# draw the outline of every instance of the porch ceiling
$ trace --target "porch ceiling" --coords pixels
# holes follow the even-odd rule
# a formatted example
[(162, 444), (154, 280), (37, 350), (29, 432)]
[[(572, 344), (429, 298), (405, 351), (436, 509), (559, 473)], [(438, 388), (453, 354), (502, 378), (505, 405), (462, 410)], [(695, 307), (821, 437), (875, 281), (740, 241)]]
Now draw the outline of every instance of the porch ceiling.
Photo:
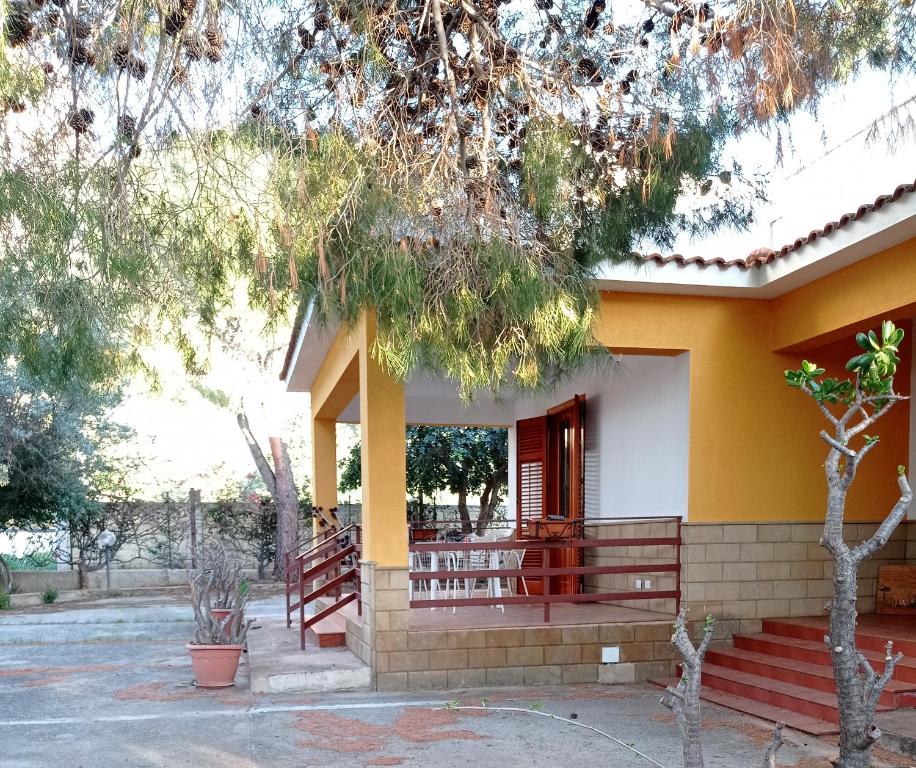
[[(410, 378), (405, 385), (405, 407), (407, 424), (416, 425), (453, 426), (480, 426), (509, 427), (515, 422), (515, 398), (496, 399), (488, 393), (479, 394), (470, 404), (461, 403), (455, 384), (425, 375)], [(358, 423), (360, 419), (358, 395), (341, 412), (337, 420), (346, 423)]]

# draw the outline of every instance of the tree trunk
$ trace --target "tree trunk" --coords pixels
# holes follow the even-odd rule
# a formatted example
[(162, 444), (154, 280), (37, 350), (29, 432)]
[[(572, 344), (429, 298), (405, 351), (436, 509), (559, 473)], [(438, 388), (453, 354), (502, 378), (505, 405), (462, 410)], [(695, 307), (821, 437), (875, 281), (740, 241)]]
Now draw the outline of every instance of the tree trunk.
[(274, 501), (277, 514), (276, 554), (274, 565), (274, 575), (279, 579), (285, 578), (285, 554), (295, 549), (298, 542), (298, 498), (286, 444), (280, 437), (269, 437), (274, 467), (275, 485)]
[(871, 763), (869, 734), (874, 713), (868, 711), (862, 680), (859, 674), (855, 641), (857, 584), (857, 568), (849, 554), (835, 558), (834, 569), (834, 595), (830, 613), (830, 632), (829, 639), (840, 714), (840, 752), (838, 760), (835, 764), (837, 768), (869, 768)]
[(703, 659), (713, 636), (713, 623), (710, 619), (705, 626), (703, 638), (695, 649), (689, 637), (686, 609), (682, 608), (679, 613), (674, 628), (672, 640), (682, 659), (682, 676), (675, 689), (669, 685), (660, 701), (672, 711), (681, 732), (684, 768), (704, 768), (704, 760), (701, 736), (702, 721), (701, 714), (700, 695)]
[(473, 532), (473, 528), (469, 513), (467, 506), (467, 489), (462, 485), (458, 490), (458, 509), (459, 515), (462, 525), (462, 532), (467, 535)]
[(502, 473), (498, 473), (490, 478), (484, 488), (480, 500), (480, 511), (477, 523), (477, 529), (478, 535), (482, 535), (483, 533), (493, 520), (496, 508), (501, 500), (501, 492), (504, 486), (507, 482), (507, 476)]
[(478, 518), (476, 524), (476, 529), (477, 535), (482, 536), (491, 522), (493, 514), (493, 506), (490, 499), (494, 497), (494, 492), (493, 483), (491, 479), (485, 485), (479, 500), (480, 505)]
[(277, 515), (276, 550), (273, 575), (279, 579), (285, 578), (285, 553), (294, 549), (298, 542), (298, 498), (287, 447), (280, 437), (269, 437), (274, 469), (270, 467), (250, 428), (246, 414), (240, 411), (237, 415), (237, 420), (258, 470), (275, 504)]

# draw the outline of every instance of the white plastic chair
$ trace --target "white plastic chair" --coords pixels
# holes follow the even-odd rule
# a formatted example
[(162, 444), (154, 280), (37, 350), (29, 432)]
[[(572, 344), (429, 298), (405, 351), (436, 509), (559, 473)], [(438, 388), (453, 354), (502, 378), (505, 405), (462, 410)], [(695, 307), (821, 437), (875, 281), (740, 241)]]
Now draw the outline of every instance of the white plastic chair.
[[(428, 553), (409, 552), (408, 560), (409, 566), (410, 573), (429, 570), (428, 561)], [(429, 595), (429, 587), (428, 580), (418, 580), (408, 579), (408, 586), (409, 600), (413, 600), (414, 586), (416, 582), (416, 588), (420, 594), (425, 593), (428, 599)], [(424, 566), (424, 559), (428, 562)]]
[[(526, 550), (523, 549), (519, 550), (509, 550), (504, 552), (504, 561), (506, 569), (512, 569), (521, 570)], [(529, 594), (525, 576), (520, 576), (516, 577), (520, 580), (526, 596), (530, 595)], [(507, 586), (510, 596), (512, 595), (511, 580), (512, 577), (506, 577)]]

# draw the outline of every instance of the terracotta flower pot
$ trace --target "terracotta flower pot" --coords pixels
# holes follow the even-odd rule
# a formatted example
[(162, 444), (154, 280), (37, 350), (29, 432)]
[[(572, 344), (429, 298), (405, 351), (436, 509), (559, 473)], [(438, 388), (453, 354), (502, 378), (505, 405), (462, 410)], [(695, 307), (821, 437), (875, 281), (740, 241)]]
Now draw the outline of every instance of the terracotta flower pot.
[(186, 648), (190, 651), (192, 667), (195, 678), (195, 683), (198, 687), (211, 688), (232, 687), (237, 672), (242, 646), (238, 645), (206, 645), (188, 644)]

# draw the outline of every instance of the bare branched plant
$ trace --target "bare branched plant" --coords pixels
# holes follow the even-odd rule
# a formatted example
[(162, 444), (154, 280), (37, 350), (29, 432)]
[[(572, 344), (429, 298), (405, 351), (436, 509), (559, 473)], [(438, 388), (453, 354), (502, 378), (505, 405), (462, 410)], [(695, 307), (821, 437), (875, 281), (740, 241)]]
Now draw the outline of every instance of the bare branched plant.
[[(681, 732), (684, 768), (703, 768), (705, 763), (701, 736), (702, 720), (700, 695), (702, 679), (702, 667), (705, 655), (713, 638), (715, 622), (712, 616), (707, 616), (704, 624), (702, 637), (695, 647), (689, 633), (687, 608), (681, 608), (676, 620), (672, 640), (681, 657), (682, 675), (676, 687), (668, 686), (660, 702), (671, 710)], [(764, 757), (763, 768), (776, 768), (776, 756), (783, 743), (783, 723), (777, 723)]]
[[(244, 618), (244, 612), (248, 599), (248, 591), (243, 588), (242, 564), (231, 559), (220, 542), (211, 542), (202, 554), (200, 568), (188, 569), (192, 606), (197, 626), (195, 642), (200, 645), (243, 645), (252, 620)], [(217, 617), (212, 613), (215, 608), (228, 609), (229, 613), (224, 617)]]

